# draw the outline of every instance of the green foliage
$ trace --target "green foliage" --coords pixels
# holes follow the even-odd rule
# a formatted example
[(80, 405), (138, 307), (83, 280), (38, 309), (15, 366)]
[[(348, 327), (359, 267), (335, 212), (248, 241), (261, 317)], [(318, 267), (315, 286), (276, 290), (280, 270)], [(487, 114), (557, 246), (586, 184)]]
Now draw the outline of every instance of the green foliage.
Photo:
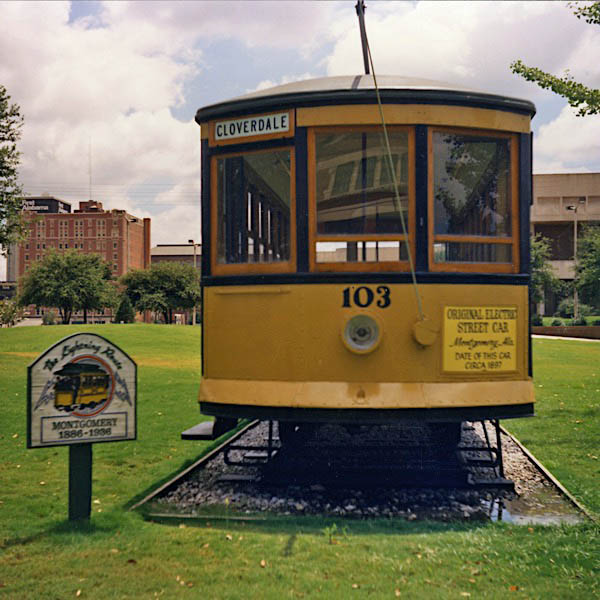
[(582, 235), (578, 241), (577, 264), (577, 270), (575, 284), (582, 300), (592, 305), (597, 308), (600, 308), (600, 226), (596, 225), (589, 225), (584, 227)]
[(18, 181), (18, 170), (20, 155), (17, 149), (17, 144), (21, 136), (23, 121), (19, 106), (15, 103), (10, 104), (10, 98), (5, 87), (0, 84), (0, 249), (5, 254), (10, 243), (17, 241), (23, 237), (26, 231), (26, 225), (22, 216), (22, 191)]
[[(557, 308), (557, 314), (564, 318), (572, 318), (574, 315), (574, 299), (571, 297), (567, 297), (560, 302)], [(592, 307), (586, 304), (579, 302), (578, 305), (578, 312), (580, 316), (588, 316), (592, 315), (594, 311)]]
[(583, 18), (587, 23), (600, 25), (600, 2), (594, 2), (591, 4), (586, 4), (580, 7), (578, 2), (569, 2), (568, 5), (571, 8), (575, 8), (574, 13), (577, 17), (579, 19)]
[(53, 311), (47, 311), (49, 312), (45, 312), (42, 318), (42, 324), (45, 325), (55, 325), (56, 323), (56, 313)]
[(162, 315), (165, 323), (173, 323), (173, 311), (191, 309), (200, 300), (200, 289), (197, 271), (190, 265), (172, 262), (165, 262), (152, 265), (148, 270), (133, 270), (121, 277), (120, 282), (125, 288), (125, 292), (129, 297), (136, 310), (140, 311), (149, 310)]
[(72, 250), (61, 253), (51, 249), (41, 260), (35, 262), (21, 279), (21, 292), (19, 296), (21, 306), (33, 305), (58, 308), (63, 323), (68, 324), (74, 311), (100, 310), (114, 303), (114, 288), (109, 282), (111, 276), (109, 267), (97, 254), (87, 254)]
[(544, 289), (547, 288), (556, 291), (560, 289), (561, 283), (554, 273), (550, 264), (551, 249), (549, 240), (538, 234), (531, 238), (530, 253), (531, 285), (531, 301), (536, 304), (544, 300)]
[[(535, 83), (543, 89), (549, 89), (566, 99), (571, 106), (578, 108), (577, 116), (591, 115), (600, 113), (600, 90), (591, 88), (575, 81), (567, 69), (563, 77), (557, 77), (538, 68), (526, 66), (520, 59), (510, 64), (511, 71), (527, 80)], [(600, 24), (600, 2), (595, 2), (591, 4), (575, 8), (574, 13), (578, 18), (582, 18), (590, 24)], [(573, 8), (576, 4), (570, 2), (569, 6)]]
[(0, 299), (0, 326), (6, 325), (7, 326), (12, 326), (22, 317), (22, 311), (16, 300), (12, 299)]
[(123, 294), (122, 299), (117, 310), (114, 321), (117, 323), (133, 323), (135, 318), (135, 314), (130, 300), (128, 294)]
[(559, 318), (555, 318), (551, 323), (551, 326), (556, 326), (561, 327), (559, 326), (564, 326), (564, 322)]
[(588, 325), (588, 321), (585, 316), (581, 315), (577, 318), (572, 319), (571, 324), (573, 326), (586, 326)]
[(543, 319), (541, 315), (537, 314), (533, 314), (531, 318), (531, 325), (534, 326), (542, 326), (543, 324)]

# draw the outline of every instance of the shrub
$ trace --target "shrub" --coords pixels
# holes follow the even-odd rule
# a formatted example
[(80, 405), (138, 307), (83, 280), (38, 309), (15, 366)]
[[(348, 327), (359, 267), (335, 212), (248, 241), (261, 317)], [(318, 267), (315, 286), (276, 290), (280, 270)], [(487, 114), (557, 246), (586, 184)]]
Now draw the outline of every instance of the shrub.
[(571, 325), (576, 326), (584, 326), (588, 325), (588, 322), (585, 316), (582, 315), (576, 319), (572, 319)]
[[(574, 313), (573, 302), (573, 298), (569, 297), (564, 299), (559, 303), (557, 312), (560, 317), (567, 318), (573, 317)], [(578, 306), (578, 311), (580, 316), (590, 316), (593, 312), (593, 308), (587, 304), (579, 303)]]
[(44, 313), (42, 317), (42, 324), (45, 325), (55, 325), (56, 323), (56, 314), (53, 310), (48, 312)]
[(556, 318), (551, 322), (551, 326), (563, 326), (564, 324), (562, 320), (558, 318)]
[(130, 299), (125, 293), (118, 308), (114, 319), (115, 323), (130, 323), (134, 322), (135, 315)]
[(531, 319), (531, 325), (534, 326), (541, 326), (543, 325), (543, 321), (542, 316), (538, 314), (534, 314)]

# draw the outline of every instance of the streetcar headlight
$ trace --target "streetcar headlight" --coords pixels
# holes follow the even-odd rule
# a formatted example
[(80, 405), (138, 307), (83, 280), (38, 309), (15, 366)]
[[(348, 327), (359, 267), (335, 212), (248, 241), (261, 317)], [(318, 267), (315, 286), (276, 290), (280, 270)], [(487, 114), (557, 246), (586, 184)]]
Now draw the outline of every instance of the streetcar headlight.
[(343, 330), (343, 340), (347, 348), (353, 352), (361, 354), (371, 352), (376, 349), (379, 344), (381, 337), (381, 331), (379, 326), (375, 319), (368, 315), (361, 314), (354, 316), (348, 320)]

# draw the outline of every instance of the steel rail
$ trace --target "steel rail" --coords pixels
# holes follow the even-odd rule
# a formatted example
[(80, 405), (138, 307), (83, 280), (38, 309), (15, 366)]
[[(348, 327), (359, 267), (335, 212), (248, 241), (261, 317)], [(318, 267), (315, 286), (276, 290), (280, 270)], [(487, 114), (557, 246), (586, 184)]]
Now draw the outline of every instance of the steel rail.
[(500, 425), (501, 432), (512, 440), (536, 469), (576, 508), (592, 521), (599, 524), (600, 520), (594, 515), (567, 490), (560, 482), (517, 438), (503, 427)]
[(175, 475), (175, 476), (128, 509), (134, 510), (145, 504), (160, 495), (168, 491), (177, 483), (195, 470), (201, 468), (229, 445), (233, 443), (249, 430), (257, 426), (261, 422), (258, 420), (253, 420), (233, 435), (211, 450), (202, 456), (191, 465)]

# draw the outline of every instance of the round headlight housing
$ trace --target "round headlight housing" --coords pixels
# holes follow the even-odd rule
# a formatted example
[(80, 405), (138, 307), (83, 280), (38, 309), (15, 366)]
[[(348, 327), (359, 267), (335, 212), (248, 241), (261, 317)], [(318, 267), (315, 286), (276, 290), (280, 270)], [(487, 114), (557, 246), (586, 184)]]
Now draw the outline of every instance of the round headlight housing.
[(364, 354), (374, 351), (378, 346), (381, 340), (381, 328), (375, 319), (369, 315), (364, 314), (360, 314), (352, 317), (347, 321), (343, 329), (342, 336), (345, 345), (351, 351), (360, 354)]

